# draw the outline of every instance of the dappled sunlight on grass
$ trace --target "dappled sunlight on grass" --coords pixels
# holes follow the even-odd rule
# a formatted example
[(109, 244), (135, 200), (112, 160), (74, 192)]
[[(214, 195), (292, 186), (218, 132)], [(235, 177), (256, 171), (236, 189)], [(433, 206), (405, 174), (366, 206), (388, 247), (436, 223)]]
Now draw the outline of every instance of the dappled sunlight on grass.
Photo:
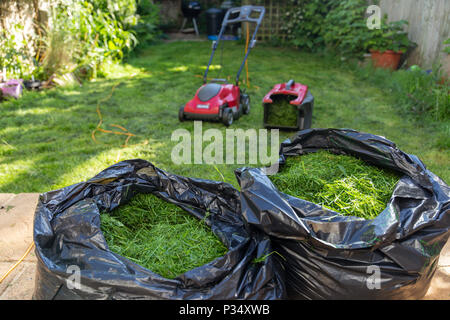
[(49, 107), (45, 108), (34, 108), (28, 109), (22, 110), (24, 109), (19, 109), (11, 113), (15, 116), (21, 116), (34, 115), (32, 114), (38, 115), (50, 113), (58, 111), (59, 113), (59, 110), (55, 108)]
[[(0, 133), (1, 135), (6, 137), (7, 136), (11, 137), (13, 135), (17, 135), (21, 133), (23, 133), (36, 127), (32, 124), (26, 124), (28, 125), (22, 124), (16, 124), (18, 125), (14, 125), (6, 127), (0, 129)], [(2, 138), (2, 141), (9, 141), (5, 139), (7, 138)], [(11, 143), (13, 142), (9, 142), (7, 143)]]
[(189, 68), (186, 66), (180, 66), (176, 67), (173, 67), (168, 69), (168, 71), (175, 72), (186, 72)]
[[(209, 70), (210, 71), (218, 70), (222, 69), (222, 66), (220, 65), (210, 65)], [(205, 66), (201, 66), (200, 69), (205, 70), (206, 70), (207, 66), (206, 64)]]
[[(166, 67), (166, 71), (173, 72), (188, 72), (188, 71), (195, 74), (199, 74), (203, 75), (203, 74), (207, 67), (207, 65), (203, 65), (188, 63), (181, 65), (175, 62), (165, 62), (161, 64)], [(216, 65), (212, 64), (209, 69), (209, 71), (214, 71), (223, 69), (221, 65)], [(164, 72), (159, 72), (160, 75), (164, 74)]]
[[(18, 159), (15, 161), (10, 160), (5, 165), (4, 163), (0, 164), (0, 178), (1, 184), (7, 186), (13, 184), (18, 184), (16, 190), (12, 190), (12, 187), (10, 192), (19, 192), (20, 189), (27, 190), (31, 186), (27, 183), (27, 179), (33, 179), (33, 177), (41, 176), (42, 174), (34, 165), (37, 159), (29, 158), (27, 159)], [(17, 177), (22, 177), (21, 181), (17, 181)]]
[(75, 89), (73, 90), (69, 90), (71, 91), (66, 90), (64, 94), (69, 97), (70, 96), (78, 96), (82, 93), (81, 92)]
[(104, 76), (109, 79), (118, 79), (130, 77), (132, 74), (138, 75), (142, 73), (147, 73), (145, 72), (149, 71), (142, 68), (138, 68), (126, 63), (122, 64), (117, 64), (113, 63), (109, 62), (111, 63), (105, 63), (101, 71)]

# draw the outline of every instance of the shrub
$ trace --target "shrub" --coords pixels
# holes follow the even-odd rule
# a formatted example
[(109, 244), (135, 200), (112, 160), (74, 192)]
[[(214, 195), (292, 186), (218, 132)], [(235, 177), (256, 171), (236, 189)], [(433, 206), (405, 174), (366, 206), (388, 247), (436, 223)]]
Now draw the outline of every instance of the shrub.
[(408, 38), (408, 34), (404, 30), (404, 26), (408, 25), (408, 21), (404, 20), (397, 21), (388, 23), (387, 16), (385, 16), (381, 23), (380, 29), (371, 30), (367, 34), (366, 38), (364, 42), (364, 47), (367, 49), (372, 49), (377, 51), (384, 52), (390, 50), (403, 53), (407, 51), (409, 47), (413, 44)]
[(81, 78), (93, 78), (97, 76), (97, 71), (102, 64), (107, 61), (119, 62), (140, 43), (145, 44), (153, 41), (158, 34), (158, 17), (159, 9), (152, 1), (136, 0), (94, 0), (76, 1), (60, 0), (52, 9), (52, 27), (46, 30), (46, 36), (44, 42), (44, 53), (42, 61), (45, 73), (47, 77), (54, 73), (76, 72)]
[(23, 26), (19, 24), (16, 24), (12, 26), (10, 33), (2, 29), (0, 31), (0, 72), (5, 70), (7, 74), (3, 77), (12, 78), (27, 78), (34, 72), (37, 67), (36, 60), (27, 52), (27, 44), (25, 40), (19, 41), (14, 34), (23, 30)]
[(338, 51), (342, 54), (347, 56), (361, 55), (367, 51), (366, 37), (371, 30), (368, 29), (364, 18), (367, 7), (367, 2), (364, 0), (345, 0), (343, 1), (339, 1), (328, 13), (323, 22), (323, 36), (325, 44), (330, 48)]
[(288, 42), (298, 47), (305, 47), (314, 50), (324, 47), (323, 28), (323, 22), (327, 14), (333, 5), (333, 1), (327, 0), (289, 0), (289, 8), (285, 14), (285, 22), (281, 29), (285, 34)]
[(139, 45), (144, 46), (147, 44), (151, 43), (160, 35), (159, 26), (160, 21), (159, 18), (159, 7), (151, 1), (143, 0), (137, 0), (137, 11), (138, 19), (137, 23), (133, 28), (137, 38), (139, 39)]
[(88, 2), (92, 4), (94, 10), (99, 10), (102, 12), (107, 13), (122, 25), (125, 30), (129, 30), (138, 23), (138, 17), (136, 16), (137, 6), (137, 2), (140, 0), (88, 0)]
[(116, 14), (106, 11), (102, 11), (102, 4), (98, 1), (65, 2), (61, 1), (53, 10), (53, 25), (46, 33), (45, 52), (43, 62), (47, 76), (56, 73), (72, 72), (77, 69), (80, 75), (88, 78), (95, 77), (98, 66), (106, 60), (120, 61), (138, 42), (132, 31), (126, 30), (120, 21), (127, 20), (123, 18), (115, 19)]
[(384, 51), (388, 49), (405, 52), (411, 44), (403, 28), (407, 21), (399, 21), (388, 23), (385, 16), (382, 22), (381, 29), (368, 30), (366, 23), (365, 15), (368, 4), (367, 0), (344, 0), (340, 1), (318, 0), (290, 0), (290, 6), (285, 14), (286, 20), (282, 28), (286, 35), (286, 40), (297, 47), (306, 48), (316, 51), (326, 47), (347, 57), (356, 57), (360, 58), (370, 49), (380, 50)]
[(73, 35), (69, 28), (68, 20), (57, 18), (57, 13), (53, 12), (54, 22), (52, 28), (46, 30), (46, 36), (43, 42), (45, 47), (42, 59), (42, 65), (44, 74), (48, 77), (56, 73), (61, 73), (72, 72), (76, 67), (76, 63), (77, 57), (79, 57), (81, 53), (81, 44)]

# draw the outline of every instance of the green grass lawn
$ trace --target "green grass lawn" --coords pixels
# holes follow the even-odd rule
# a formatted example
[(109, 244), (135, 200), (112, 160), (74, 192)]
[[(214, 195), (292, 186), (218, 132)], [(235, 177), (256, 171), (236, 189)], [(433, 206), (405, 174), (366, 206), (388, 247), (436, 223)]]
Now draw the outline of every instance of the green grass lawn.
[[(46, 192), (88, 179), (107, 167), (119, 161), (134, 158), (146, 159), (161, 168), (182, 175), (228, 181), (236, 185), (233, 170), (244, 164), (226, 165), (175, 165), (171, 160), (172, 147), (178, 143), (170, 140), (173, 130), (180, 128), (193, 130), (193, 122), (178, 123), (178, 110), (180, 106), (191, 98), (203, 81), (197, 76), (202, 75), (210, 53), (211, 42), (175, 42), (150, 47), (123, 65), (110, 67), (108, 78), (85, 84), (81, 87), (53, 89), (41, 92), (26, 92), (20, 100), (0, 103), (0, 192)], [(419, 156), (430, 169), (446, 181), (450, 183), (450, 150), (442, 142), (443, 136), (447, 140), (450, 126), (444, 131), (439, 127), (405, 117), (398, 112), (399, 106), (391, 94), (359, 80), (352, 72), (329, 62), (326, 58), (292, 49), (258, 45), (251, 54), (249, 62), (252, 108), (249, 116), (245, 116), (234, 123), (231, 128), (263, 128), (262, 98), (276, 83), (285, 82), (291, 79), (307, 84), (315, 98), (315, 108), (313, 112), (313, 127), (350, 128), (384, 136), (393, 141), (404, 151)], [(221, 77), (228, 74), (234, 77), (243, 56), (243, 46), (233, 43), (227, 43)], [(126, 136), (97, 132), (97, 143), (92, 140), (91, 135), (99, 120), (96, 110), (99, 101), (108, 97), (115, 86), (111, 98), (100, 104), (103, 118), (103, 129), (121, 131), (110, 124), (120, 125), (135, 135), (128, 142), (128, 147), (122, 148)], [(214, 128), (224, 131), (225, 127), (220, 123), (203, 123), (203, 129)], [(282, 132), (281, 139), (291, 136), (293, 132)]]

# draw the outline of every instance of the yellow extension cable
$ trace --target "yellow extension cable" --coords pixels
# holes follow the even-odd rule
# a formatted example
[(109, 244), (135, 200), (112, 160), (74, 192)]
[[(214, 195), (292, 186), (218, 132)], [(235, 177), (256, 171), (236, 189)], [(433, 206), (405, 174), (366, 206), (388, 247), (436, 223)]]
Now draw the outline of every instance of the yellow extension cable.
[(23, 256), (0, 278), (0, 285), (4, 279), (22, 262), (26, 257), (34, 246), (34, 242), (32, 242), (27, 249)]
[[(249, 43), (249, 24), (247, 21), (246, 30), (246, 45), (245, 52), (247, 52)], [(246, 77), (247, 87), (250, 88), (249, 76), (248, 67), (248, 58), (245, 63), (246, 73)]]
[[(96, 141), (95, 134), (96, 131), (100, 131), (106, 133), (110, 133), (120, 135), (126, 135), (127, 137), (123, 146), (121, 147), (126, 147), (128, 142), (131, 137), (136, 135), (131, 133), (125, 128), (119, 125), (113, 124), (109, 126), (115, 127), (123, 131), (123, 132), (108, 130), (101, 128), (102, 122), (103, 124), (103, 119), (100, 110), (100, 104), (110, 99), (116, 87), (122, 82), (118, 82), (113, 86), (111, 91), (109, 95), (105, 98), (100, 100), (97, 105), (97, 109), (96, 110), (99, 117), (99, 122), (96, 128), (91, 134), (93, 140)], [(34, 242), (32, 242), (27, 249), (23, 256), (0, 278), (0, 285), (3, 280), (7, 278), (12, 271), (25, 259), (34, 246)], [(118, 158), (121, 156), (119, 151)]]
[[(103, 123), (103, 118), (100, 109), (100, 104), (109, 100), (112, 96), (114, 92), (118, 85), (122, 83), (122, 81), (118, 81), (112, 88), (111, 91), (108, 96), (98, 101), (96, 111), (98, 115), (99, 119), (99, 121), (96, 127), (92, 132), (91, 137), (94, 142), (97, 142), (95, 135), (96, 132), (98, 131), (106, 133), (110, 133), (118, 135), (123, 135), (127, 136), (127, 137), (123, 146), (122, 144), (122, 147), (126, 147), (128, 146), (128, 142), (131, 137), (136, 135), (131, 133), (125, 128), (124, 127), (119, 125), (113, 124), (109, 125), (112, 127), (115, 127), (123, 131), (118, 131), (108, 130), (101, 128), (101, 127)], [(131, 78), (134, 77), (135, 73), (129, 77)]]

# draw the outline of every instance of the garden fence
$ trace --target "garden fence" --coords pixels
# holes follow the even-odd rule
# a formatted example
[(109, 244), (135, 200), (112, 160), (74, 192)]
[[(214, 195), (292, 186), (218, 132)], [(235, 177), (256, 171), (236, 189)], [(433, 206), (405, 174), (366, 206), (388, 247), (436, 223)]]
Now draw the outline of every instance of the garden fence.
[[(260, 40), (267, 40), (284, 39), (284, 34), (282, 30), (283, 23), (285, 15), (289, 7), (290, 1), (286, 0), (282, 0), (278, 1), (274, 0), (243, 0), (242, 3), (244, 5), (261, 5), (265, 7), (266, 11), (265, 17), (262, 23), (258, 32), (257, 39)], [(250, 33), (252, 32), (254, 26), (250, 25)]]

